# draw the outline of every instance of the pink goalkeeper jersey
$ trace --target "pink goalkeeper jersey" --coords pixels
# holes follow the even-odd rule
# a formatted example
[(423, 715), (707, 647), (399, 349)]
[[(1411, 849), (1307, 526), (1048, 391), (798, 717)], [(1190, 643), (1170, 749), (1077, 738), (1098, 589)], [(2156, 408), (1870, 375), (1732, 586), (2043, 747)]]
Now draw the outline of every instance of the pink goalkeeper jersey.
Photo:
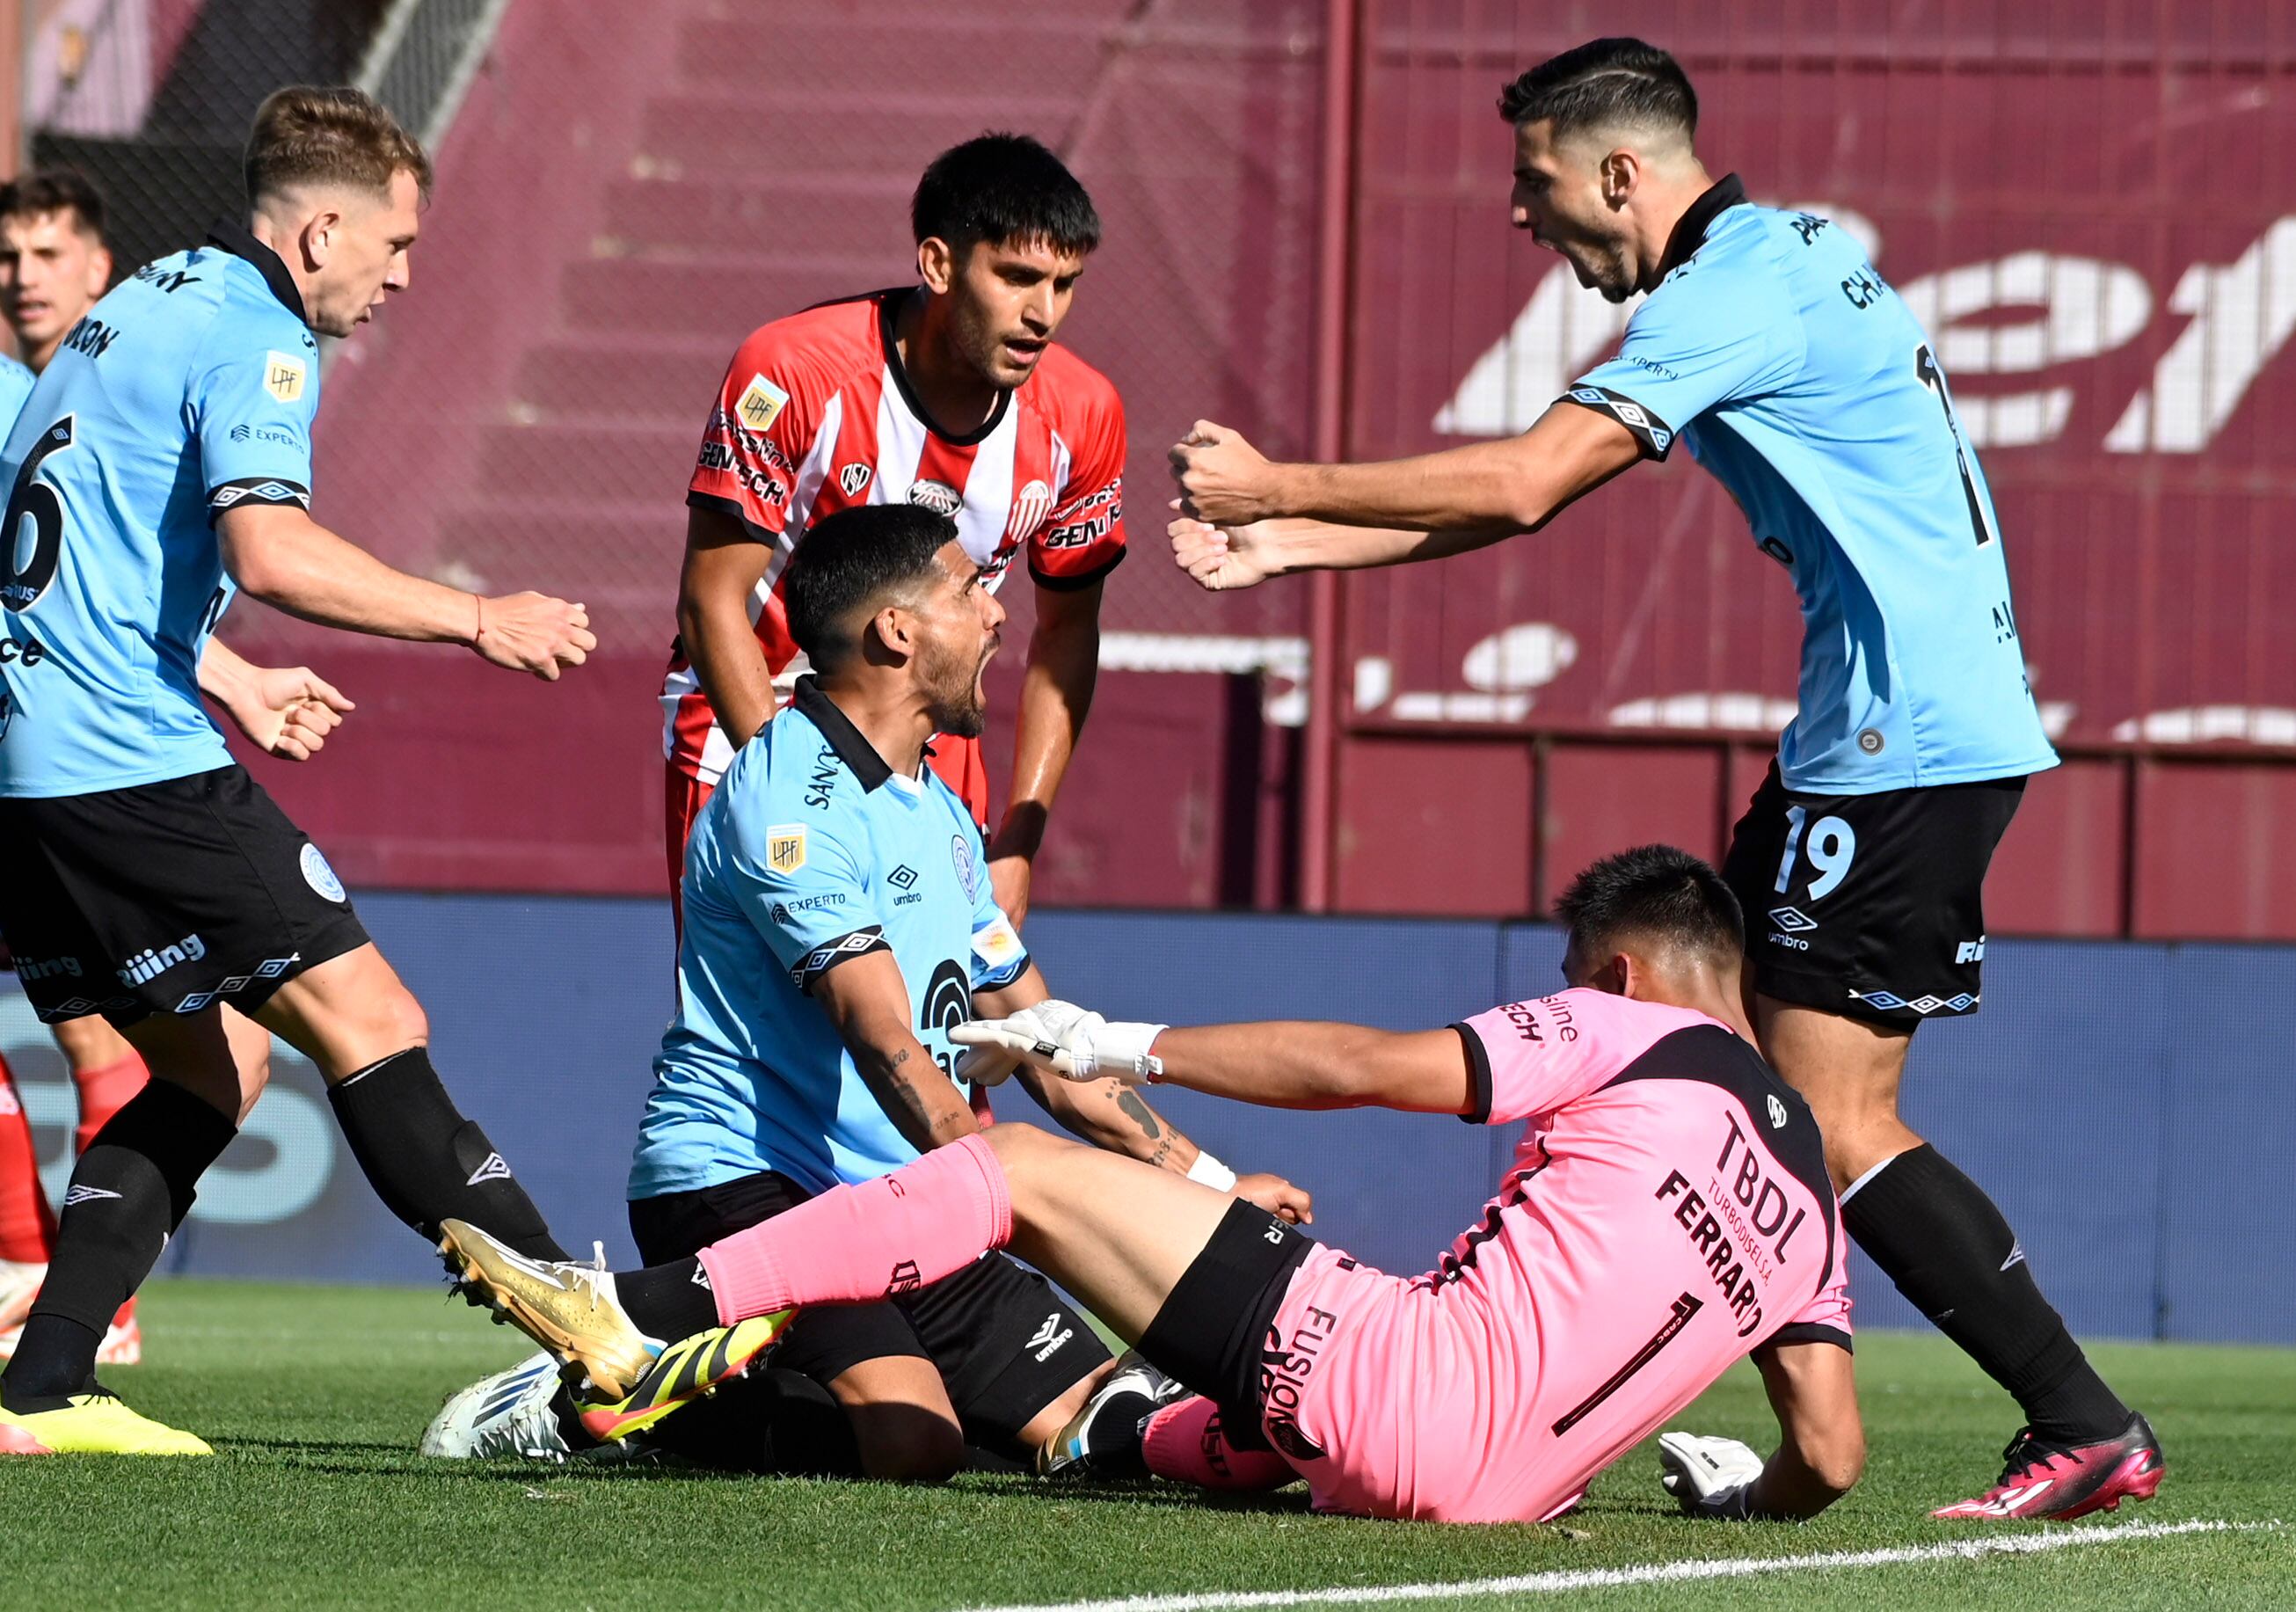
[(1580, 989), (1493, 1009), (1459, 1024), (1475, 1075), (1480, 1123), (1531, 1122), (1499, 1192), (1432, 1273), (1411, 1279), (1384, 1275), (1320, 1247), (1295, 1275), (1273, 1321), (1262, 1379), (1267, 1437), (1309, 1479), (1319, 1509), (1451, 1521), (1539, 1520), (1569, 1506), (1601, 1470), (1664, 1424), (1740, 1358), (1764, 1342), (1850, 1341), (1843, 1244), (1817, 1130), (1805, 1105), (1739, 1036), (1704, 1015)]

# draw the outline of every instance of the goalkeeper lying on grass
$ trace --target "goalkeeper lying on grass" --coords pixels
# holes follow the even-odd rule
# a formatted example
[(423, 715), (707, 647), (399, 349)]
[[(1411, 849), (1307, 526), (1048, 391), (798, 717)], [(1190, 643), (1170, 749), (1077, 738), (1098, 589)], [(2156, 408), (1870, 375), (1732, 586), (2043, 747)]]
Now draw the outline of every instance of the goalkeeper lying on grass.
[(1595, 863), (1564, 896), (1569, 991), (1406, 1035), (1331, 1024), (1262, 1024), (1189, 1029), (1111, 1023), (1058, 1000), (957, 1028), (951, 1038), (1072, 1079), (1155, 1080), (1279, 1107), (1381, 1106), (1494, 1124), (1533, 1121), (1483, 1217), (1423, 1276), (1374, 1271), (1268, 1213), (1172, 1174), (1010, 1123), (942, 1147), (875, 1181), (832, 1189), (681, 1262), (616, 1274), (527, 1260), (460, 1221), (447, 1226), (441, 1247), (470, 1292), (592, 1378), (615, 1378), (651, 1336), (682, 1338), (671, 1397), (699, 1392), (762, 1352), (778, 1314), (797, 1306), (866, 1303), (1007, 1246), (1069, 1289), (1193, 1396), (1136, 1396), (1078, 1430), (1086, 1465), (1103, 1471), (1128, 1459), (1160, 1475), (1221, 1488), (1271, 1487), (1303, 1476), (1324, 1511), (1465, 1522), (1546, 1520), (1573, 1507), (1594, 1478), (1750, 1353), (1762, 1372), (1784, 1437), (1767, 1461), (1735, 1442), (1669, 1433), (1661, 1443), (1665, 1485), (1688, 1512), (1713, 1517), (1808, 1517), (1849, 1489), (1862, 1467), (1839, 1218), (1810, 1113), (1759, 1059), (1741, 1012), (1739, 909), (1715, 871), (1685, 852), (1652, 846)]

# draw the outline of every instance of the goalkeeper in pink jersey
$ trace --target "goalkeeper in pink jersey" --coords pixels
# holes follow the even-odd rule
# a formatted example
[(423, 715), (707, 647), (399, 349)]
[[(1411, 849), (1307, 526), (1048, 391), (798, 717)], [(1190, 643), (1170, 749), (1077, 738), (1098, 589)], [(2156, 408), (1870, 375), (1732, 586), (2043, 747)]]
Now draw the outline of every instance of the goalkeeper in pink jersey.
[[(1662, 1481), (1687, 1512), (1728, 1517), (1808, 1517), (1851, 1487), (1865, 1457), (1852, 1373), (1844, 1238), (1811, 1114), (1755, 1051), (1741, 1004), (1742, 924), (1737, 902), (1714, 869), (1687, 852), (1654, 845), (1603, 859), (1580, 875), (1557, 908), (1570, 929), (1565, 991), (1420, 1033), (1299, 1022), (1187, 1028), (1111, 1023), (1057, 1000), (955, 1032), (984, 1062), (1021, 1060), (1075, 1080), (1159, 1081), (1267, 1106), (1308, 1109), (1373, 1105), (1495, 1124), (1530, 1120), (1515, 1159), (1479, 1221), (1423, 1276), (1381, 1273), (1262, 1211), (1167, 1172), (1011, 1123), (943, 1147), (883, 1178), (832, 1190), (676, 1263), (614, 1274), (525, 1259), (467, 1224), (449, 1222), (441, 1246), (468, 1291), (575, 1366), (614, 1361), (641, 1336), (683, 1337), (803, 1304), (868, 1303), (960, 1270), (988, 1248), (1009, 1248), (1063, 1286), (1190, 1395), (1136, 1372), (1130, 1396), (1105, 1393), (1072, 1431), (1102, 1471), (1112, 1447), (1160, 1475), (1224, 1488), (1268, 1488), (1303, 1476), (1322, 1511), (1461, 1522), (1542, 1521), (1570, 1509), (1599, 1472), (1664, 1425), (1742, 1356), (1754, 1357), (1782, 1427), (1781, 1445), (1767, 1460), (1737, 1442), (1670, 1432), (1661, 1441)], [(703, 1345), (670, 1394), (698, 1394), (742, 1349)]]

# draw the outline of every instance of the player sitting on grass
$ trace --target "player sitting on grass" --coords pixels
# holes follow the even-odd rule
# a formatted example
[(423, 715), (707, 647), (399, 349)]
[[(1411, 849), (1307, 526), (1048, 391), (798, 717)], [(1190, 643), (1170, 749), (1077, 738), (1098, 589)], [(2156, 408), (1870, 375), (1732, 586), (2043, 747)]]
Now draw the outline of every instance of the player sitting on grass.
[(1458, 1522), (1538, 1521), (1572, 1507), (1594, 1478), (1751, 1353), (1762, 1373), (1784, 1438), (1767, 1463), (1734, 1441), (1667, 1435), (1666, 1485), (1689, 1512), (1719, 1517), (1804, 1517), (1820, 1511), (1855, 1483), (1865, 1452), (1853, 1384), (1842, 1234), (1817, 1130), (1807, 1106), (1759, 1058), (1741, 1005), (1742, 928), (1736, 901), (1712, 868), (1682, 851), (1650, 846), (1595, 863), (1557, 904), (1570, 930), (1562, 994), (1500, 1007), (1447, 1028), (1407, 1034), (1308, 1022), (1183, 1029), (1108, 1022), (1060, 1001), (958, 1029), (955, 1040), (1011, 1051), (1072, 1079), (1158, 1080), (1274, 1106), (1377, 1106), (1531, 1127), (1483, 1216), (1425, 1276), (1375, 1271), (1267, 1213), (1170, 1174), (1009, 1123), (955, 1141), (880, 1180), (836, 1189), (682, 1261), (614, 1277), (529, 1260), (462, 1223), (446, 1228), (441, 1248), (475, 1300), (505, 1311), (548, 1349), (582, 1365), (616, 1336), (689, 1334), (792, 1305), (859, 1304), (965, 1267), (986, 1249), (1010, 1246), (1199, 1394), (1146, 1415), (1140, 1443), (1149, 1469), (1215, 1487), (1267, 1487), (1305, 1476), (1318, 1509)]
[[(686, 854), (676, 1016), (664, 1036), (630, 1177), (630, 1227), (643, 1258), (671, 1262), (846, 1185), (869, 1182), (980, 1130), (948, 1033), (975, 1012), (1013, 1013), (1046, 999), (1045, 983), (993, 893), (980, 830), (957, 794), (927, 764), (929, 738), (980, 732), (983, 674), (1004, 615), (951, 518), (907, 503), (840, 510), (816, 522), (789, 564), (782, 589), (791, 631), (816, 672), (797, 681), (792, 704), (736, 752), (694, 827)], [(1010, 1460), (1045, 1460), (1110, 1369), (1100, 1338), (1040, 1277), (998, 1255), (942, 1271), (945, 1280), (893, 1276), (864, 1304), (806, 1315), (775, 1353), (775, 1370), (660, 1430), (674, 1454), (727, 1468), (931, 1480), (954, 1474), (970, 1444)], [(1023, 1080), (1054, 1120), (1100, 1146), (1294, 1215), (1308, 1212), (1308, 1196), (1272, 1175), (1237, 1179), (1117, 1080), (1076, 1084), (1028, 1072)], [(503, 1372), (455, 1396), (423, 1441), (430, 1454), (562, 1454), (619, 1427), (619, 1419), (571, 1416), (546, 1359)]]

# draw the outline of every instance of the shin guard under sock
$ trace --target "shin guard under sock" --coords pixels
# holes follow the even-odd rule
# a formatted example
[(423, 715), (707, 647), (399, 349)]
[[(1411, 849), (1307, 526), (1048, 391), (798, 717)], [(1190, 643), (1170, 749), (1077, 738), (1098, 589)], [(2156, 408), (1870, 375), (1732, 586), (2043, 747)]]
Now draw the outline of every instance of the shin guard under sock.
[(196, 1096), (168, 1082), (153, 1081), (119, 1110), (77, 1162), (60, 1221), (51, 1268), (4, 1379), (5, 1403), (20, 1412), (35, 1407), (25, 1402), (86, 1392), (94, 1386), (94, 1353), (109, 1321), (146, 1276), (194, 1201), (196, 1182), (236, 1134), (232, 1122)]
[(329, 1089), (329, 1099), (352, 1153), (383, 1205), (427, 1240), (437, 1241), (440, 1221), (451, 1218), (467, 1221), (529, 1258), (562, 1262), (570, 1256), (553, 1238), (541, 1213), (479, 1125), (460, 1114), (432, 1067), (425, 1049), (416, 1046), (381, 1060)]
[(2074, 1446), (2117, 1436), (2132, 1414), (2096, 1374), (2060, 1317), (2040, 1292), (2011, 1228), (1985, 1192), (1932, 1147), (1923, 1145), (1893, 1157), (1854, 1184), (1841, 1208), (1844, 1224), (1862, 1249), (1914, 1304), (2017, 1400), (2035, 1434), (2054, 1443)]
[(51, 1258), (56, 1223), (38, 1177), (37, 1151), (27, 1114), (10, 1068), (0, 1059), (0, 1261), (33, 1264), (45, 1263)]
[(1156, 1476), (1218, 1490), (1257, 1491), (1276, 1488), (1295, 1479), (1300, 1475), (1280, 1456), (1267, 1449), (1240, 1450), (1227, 1440), (1218, 1408), (1208, 1398), (1192, 1396), (1159, 1409), (1146, 1419), (1143, 1431), (1142, 1454), (1148, 1470)]
[[(1003, 1247), (1012, 1236), (1012, 1206), (1002, 1166), (986, 1137), (976, 1133), (928, 1153), (893, 1173), (855, 1186), (840, 1186), (700, 1251), (699, 1264), (706, 1273), (721, 1324), (808, 1304), (872, 1302), (931, 1284), (964, 1268), (987, 1250)], [(676, 1262), (682, 1279), (691, 1280), (692, 1262)], [(653, 1328), (645, 1315), (629, 1309), (639, 1326)]]

